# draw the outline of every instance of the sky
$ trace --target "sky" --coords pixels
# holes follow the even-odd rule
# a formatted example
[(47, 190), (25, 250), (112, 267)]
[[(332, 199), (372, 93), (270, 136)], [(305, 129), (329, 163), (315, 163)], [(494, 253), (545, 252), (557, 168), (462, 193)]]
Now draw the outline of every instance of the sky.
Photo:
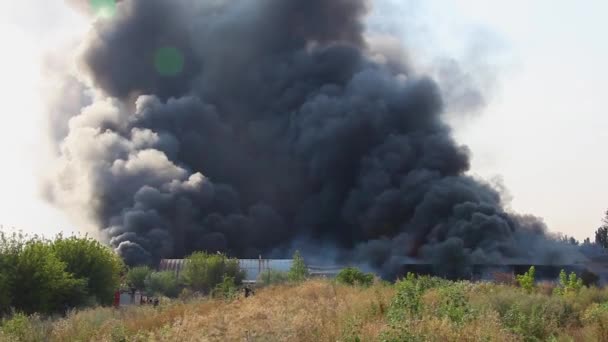
[[(608, 160), (605, 156), (608, 137), (608, 115), (604, 102), (608, 85), (608, 40), (604, 36), (608, 29), (604, 16), (608, 11), (608, 2), (588, 0), (583, 4), (568, 0), (504, 1), (461, 0), (376, 0), (377, 12), (370, 20), (370, 26), (396, 34), (407, 48), (414, 63), (427, 67), (442, 57), (454, 58), (465, 72), (470, 73), (484, 95), (486, 106), (474, 113), (453, 115), (446, 113), (446, 120), (452, 125), (458, 142), (469, 146), (472, 152), (472, 174), (485, 179), (501, 179), (508, 191), (513, 211), (542, 216), (551, 231), (564, 233), (582, 239), (592, 236), (608, 206)], [(0, 224), (47, 236), (62, 232), (79, 232), (78, 227), (61, 212), (45, 202), (40, 195), (40, 180), (51, 160), (47, 139), (44, 106), (42, 102), (40, 66), (43, 54), (63, 41), (76, 37), (86, 31), (87, 22), (59, 0), (22, 0), (0, 3), (0, 41), (3, 47), (0, 56), (0, 90), (3, 111), (0, 122)]]

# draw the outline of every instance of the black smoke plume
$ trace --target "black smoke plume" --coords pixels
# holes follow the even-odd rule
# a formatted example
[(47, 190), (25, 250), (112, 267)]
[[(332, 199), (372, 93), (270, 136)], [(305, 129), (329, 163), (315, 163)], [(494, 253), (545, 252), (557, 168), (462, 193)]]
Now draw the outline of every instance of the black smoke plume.
[[(91, 104), (71, 114), (66, 131), (59, 144), (59, 167), (48, 193), (53, 201), (92, 220), (129, 264), (152, 263), (163, 257), (181, 257), (195, 250), (222, 251), (238, 257), (284, 256), (297, 246), (313, 257), (333, 256), (334, 261), (364, 264), (388, 274), (406, 260), (424, 260), (450, 272), (461, 272), (474, 263), (524, 260), (560, 262), (561, 249), (549, 239), (540, 220), (505, 212), (498, 190), (465, 174), (469, 168), (469, 150), (455, 143), (441, 115), (444, 110), (439, 85), (390, 53), (375, 49), (366, 37), (364, 18), (371, 4), (362, 0), (262, 0), (251, 1), (125, 0), (117, 3), (114, 17), (97, 20), (80, 48), (80, 78), (94, 98)], [(173, 51), (170, 74), (158, 68), (159, 51)]]

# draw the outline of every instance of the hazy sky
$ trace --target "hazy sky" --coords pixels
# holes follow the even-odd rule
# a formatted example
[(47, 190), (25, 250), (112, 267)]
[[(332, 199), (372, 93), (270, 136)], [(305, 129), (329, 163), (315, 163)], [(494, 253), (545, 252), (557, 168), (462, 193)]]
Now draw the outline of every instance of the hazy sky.
[[(453, 57), (480, 82), (489, 104), (479, 113), (462, 117), (448, 116), (456, 131), (457, 140), (470, 146), (473, 153), (473, 173), (486, 178), (501, 176), (513, 199), (512, 208), (519, 212), (543, 216), (551, 231), (560, 231), (580, 239), (592, 235), (608, 205), (608, 160), (605, 156), (608, 145), (608, 117), (605, 102), (608, 89), (608, 40), (604, 37), (608, 30), (608, 23), (604, 20), (608, 5), (606, 0), (577, 2), (569, 0), (503, 1), (463, 0), (381, 0), (383, 8), (389, 8), (389, 15), (373, 18), (373, 24), (395, 31), (410, 49), (411, 58), (420, 63), (432, 63), (434, 57)], [(39, 174), (44, 172), (49, 163), (42, 105), (40, 99), (40, 57), (45, 49), (70, 36), (76, 36), (86, 29), (86, 21), (63, 5), (62, 0), (22, 0), (0, 4), (0, 40), (2, 47), (0, 58), (0, 90), (3, 111), (0, 123), (0, 224), (47, 235), (78, 230), (64, 215), (42, 201), (38, 193)]]

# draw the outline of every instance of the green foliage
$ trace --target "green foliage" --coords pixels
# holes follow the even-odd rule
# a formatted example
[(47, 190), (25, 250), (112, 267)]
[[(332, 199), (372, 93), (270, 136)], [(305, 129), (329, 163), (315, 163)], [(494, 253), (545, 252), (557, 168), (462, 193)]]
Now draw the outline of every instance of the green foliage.
[(562, 269), (559, 276), (560, 282), (559, 286), (555, 288), (554, 293), (558, 295), (565, 295), (576, 294), (580, 291), (583, 286), (583, 280), (577, 277), (575, 273), (573, 272), (568, 276), (564, 270)]
[(52, 250), (59, 259), (66, 264), (66, 271), (70, 273), (76, 278), (81, 279), (86, 283), (87, 293), (95, 298), (99, 304), (108, 305), (112, 304), (114, 291), (120, 286), (120, 275), (124, 267), (122, 259), (109, 248), (101, 244), (97, 241), (87, 237), (75, 237), (65, 238), (60, 234), (51, 244)]
[(180, 291), (178, 280), (175, 276), (173, 272), (167, 271), (162, 272), (153, 272), (149, 274), (144, 283), (147, 292), (153, 295), (162, 295), (168, 297), (174, 298), (179, 295)]
[(336, 279), (339, 283), (350, 285), (355, 285), (368, 286), (372, 285), (373, 281), (373, 274), (367, 274), (354, 267), (347, 267), (339, 272)]
[(238, 289), (234, 277), (228, 276), (227, 275), (223, 277), (222, 282), (216, 285), (212, 293), (214, 298), (220, 298), (228, 300), (236, 298), (238, 293)]
[(187, 258), (185, 267), (183, 273), (184, 282), (194, 290), (208, 293), (218, 285), (223, 282), (225, 276), (232, 277), (237, 285), (241, 283), (244, 278), (245, 274), (240, 267), (237, 259), (228, 258), (223, 254), (208, 254), (204, 252), (195, 252)]
[(7, 315), (9, 307), (26, 314), (37, 312), (48, 314), (61, 312), (68, 308), (85, 306), (93, 302), (108, 304), (112, 302), (114, 290), (118, 287), (123, 263), (120, 258), (111, 250), (92, 239), (75, 237), (64, 238), (60, 235), (54, 240), (42, 239), (36, 236), (30, 237), (19, 233), (7, 234), (0, 231), (0, 315)]
[(147, 266), (137, 266), (139, 267), (134, 267), (129, 270), (126, 275), (127, 284), (132, 287), (138, 290), (145, 290), (145, 281), (151, 273), (151, 269)]
[(278, 271), (276, 270), (268, 269), (260, 273), (257, 278), (257, 283), (267, 286), (268, 285), (281, 284), (289, 281), (287, 272)]
[(428, 290), (442, 285), (447, 283), (447, 281), (437, 278), (425, 276), (417, 276), (411, 273), (408, 273), (405, 279), (400, 280), (395, 284), (396, 290), (396, 294), (392, 301), (388, 311), (389, 322), (395, 324), (403, 321), (409, 318), (413, 318), (418, 317), (422, 309), (422, 295)]
[(598, 341), (608, 341), (608, 303), (605, 302), (600, 304), (596, 303), (589, 306), (585, 311), (582, 317), (582, 320), (584, 323), (593, 327), (596, 333), (596, 337)]
[(528, 292), (530, 292), (534, 289), (535, 283), (535, 270), (534, 266), (531, 266), (529, 270), (527, 272), (522, 275), (517, 275), (516, 278), (519, 285)]
[(439, 317), (446, 318), (455, 323), (461, 324), (475, 317), (474, 312), (469, 303), (462, 283), (455, 283), (450, 285), (438, 288), (439, 302), (434, 312), (435, 315)]
[(293, 262), (288, 273), (289, 281), (296, 282), (300, 282), (305, 280), (309, 275), (308, 269), (304, 261), (304, 260), (299, 251), (296, 251), (293, 256)]
[(12, 275), (12, 306), (26, 313), (50, 313), (61, 310), (66, 306), (76, 306), (84, 303), (86, 296), (86, 279), (75, 279), (72, 274), (66, 272), (66, 265), (53, 252), (51, 245), (42, 240), (31, 240), (25, 244), (16, 261)]

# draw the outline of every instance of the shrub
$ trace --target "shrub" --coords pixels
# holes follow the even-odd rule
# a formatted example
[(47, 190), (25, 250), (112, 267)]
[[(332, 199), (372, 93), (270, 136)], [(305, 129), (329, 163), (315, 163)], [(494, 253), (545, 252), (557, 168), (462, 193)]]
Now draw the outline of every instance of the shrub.
[(65, 238), (59, 234), (51, 244), (52, 251), (66, 266), (66, 271), (72, 274), (75, 278), (83, 280), (86, 285), (87, 293), (95, 298), (99, 304), (110, 305), (113, 300), (113, 294), (120, 284), (120, 275), (124, 267), (122, 259), (111, 249), (88, 237), (75, 237)]
[(86, 298), (86, 279), (76, 279), (69, 273), (65, 271), (66, 266), (52, 251), (51, 246), (43, 241), (37, 240), (31, 240), (23, 247), (14, 266), (11, 289), (12, 305), (18, 310), (31, 314), (36, 312), (49, 313), (61, 311), (66, 306), (77, 306), (83, 304)]
[(183, 273), (183, 277), (186, 284), (190, 286), (193, 290), (205, 293), (209, 293), (219, 284), (223, 282), (225, 276), (232, 277), (237, 285), (241, 284), (242, 280), (244, 279), (245, 273), (240, 267), (237, 259), (231, 259), (222, 254), (208, 254), (204, 252), (195, 252), (187, 258), (185, 267)]
[(289, 280), (287, 272), (278, 271), (276, 270), (268, 269), (259, 274), (257, 278), (257, 283), (264, 285), (281, 284), (286, 282)]
[(146, 291), (154, 295), (162, 295), (173, 298), (177, 297), (179, 293), (179, 286), (178, 281), (173, 272), (167, 271), (162, 272), (154, 272), (150, 273), (145, 282), (146, 287)]
[(212, 294), (214, 298), (220, 298), (228, 300), (233, 299), (238, 295), (237, 286), (235, 283), (234, 277), (228, 276), (224, 276), (222, 282), (216, 285), (214, 289)]
[(339, 283), (350, 285), (355, 285), (368, 286), (372, 285), (374, 279), (373, 274), (367, 273), (367, 274), (354, 267), (347, 267), (339, 272), (336, 279)]
[(396, 294), (391, 303), (388, 312), (389, 322), (396, 324), (408, 318), (418, 317), (422, 308), (421, 298), (426, 290), (448, 283), (448, 281), (437, 278), (425, 276), (417, 277), (413, 273), (408, 273), (405, 279), (399, 281), (395, 284), (396, 290)]
[(597, 341), (608, 341), (608, 303), (604, 303), (600, 304), (594, 303), (585, 311), (582, 318), (584, 323), (591, 325), (594, 329), (596, 333)]
[(145, 289), (145, 282), (151, 273), (151, 269), (147, 266), (139, 266), (132, 268), (127, 272), (126, 277), (128, 285), (136, 289), (141, 290)]
[(534, 289), (535, 281), (535, 270), (534, 266), (531, 266), (529, 270), (527, 272), (522, 275), (517, 275), (516, 279), (519, 285), (528, 292), (530, 292)]
[(569, 277), (564, 270), (561, 270), (559, 277), (560, 281), (559, 287), (555, 288), (555, 293), (559, 295), (577, 294), (583, 286), (583, 282), (582, 279), (578, 278), (574, 272), (572, 272)]
[(295, 282), (300, 282), (305, 280), (309, 275), (308, 269), (299, 251), (296, 251), (293, 256), (293, 262), (288, 273), (288, 277), (290, 281)]
[(473, 311), (465, 294), (465, 290), (461, 283), (455, 283), (450, 285), (441, 287), (437, 290), (439, 297), (439, 304), (434, 312), (435, 315), (442, 318), (447, 318), (452, 322), (460, 324), (466, 321), (474, 318)]

